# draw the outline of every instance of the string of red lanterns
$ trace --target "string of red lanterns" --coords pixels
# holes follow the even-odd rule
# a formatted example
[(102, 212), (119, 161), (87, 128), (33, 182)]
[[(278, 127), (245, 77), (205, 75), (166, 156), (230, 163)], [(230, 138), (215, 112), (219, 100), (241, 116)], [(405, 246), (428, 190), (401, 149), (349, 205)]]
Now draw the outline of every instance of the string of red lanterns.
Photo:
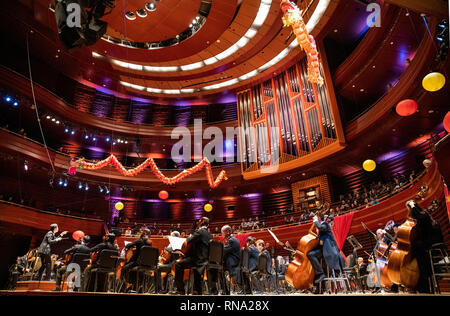
[(170, 178), (165, 176), (157, 166), (152, 158), (147, 158), (143, 163), (136, 167), (131, 169), (126, 169), (113, 153), (107, 158), (95, 163), (86, 162), (84, 159), (77, 160), (78, 167), (88, 170), (96, 170), (101, 169), (110, 164), (116, 168), (123, 176), (136, 176), (148, 167), (152, 170), (153, 174), (162, 182), (167, 185), (173, 185), (179, 182), (188, 176), (198, 172), (203, 168), (205, 168), (206, 177), (209, 185), (213, 189), (219, 186), (222, 181), (228, 179), (224, 170), (220, 172), (216, 179), (214, 179), (212, 171), (211, 164), (207, 158), (205, 157), (196, 165), (190, 168), (184, 170), (175, 176)]

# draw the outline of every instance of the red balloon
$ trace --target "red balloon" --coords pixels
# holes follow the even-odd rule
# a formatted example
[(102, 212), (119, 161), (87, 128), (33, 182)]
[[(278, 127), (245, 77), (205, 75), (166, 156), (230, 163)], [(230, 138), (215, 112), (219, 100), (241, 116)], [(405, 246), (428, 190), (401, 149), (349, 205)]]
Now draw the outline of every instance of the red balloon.
[(78, 241), (84, 238), (85, 235), (83, 231), (77, 230), (79, 231), (75, 231), (72, 235), (72, 238), (77, 241)]
[(406, 99), (398, 103), (396, 107), (396, 111), (398, 115), (403, 116), (409, 116), (413, 114), (417, 111), (418, 106), (416, 102), (415, 101), (410, 99)]
[(443, 122), (444, 127), (446, 131), (450, 133), (450, 110), (445, 116)]
[(159, 198), (163, 200), (167, 199), (169, 196), (168, 192), (164, 190), (163, 190), (159, 192)]

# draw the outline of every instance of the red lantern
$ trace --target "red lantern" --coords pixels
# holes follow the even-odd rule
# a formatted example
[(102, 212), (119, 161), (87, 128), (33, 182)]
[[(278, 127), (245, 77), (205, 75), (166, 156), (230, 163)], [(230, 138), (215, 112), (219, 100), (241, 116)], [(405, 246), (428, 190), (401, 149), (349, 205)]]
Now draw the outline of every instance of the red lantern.
[(167, 199), (169, 196), (168, 192), (164, 190), (163, 190), (159, 192), (159, 198), (163, 200)]
[(398, 103), (396, 107), (396, 111), (398, 115), (403, 116), (409, 116), (413, 114), (417, 111), (418, 106), (416, 102), (415, 101), (410, 99), (406, 99)]
[(446, 131), (450, 133), (450, 110), (445, 116), (443, 122), (444, 127)]
[(72, 238), (76, 241), (78, 241), (84, 238), (85, 235), (83, 231), (77, 230), (79, 231), (75, 231), (72, 235)]

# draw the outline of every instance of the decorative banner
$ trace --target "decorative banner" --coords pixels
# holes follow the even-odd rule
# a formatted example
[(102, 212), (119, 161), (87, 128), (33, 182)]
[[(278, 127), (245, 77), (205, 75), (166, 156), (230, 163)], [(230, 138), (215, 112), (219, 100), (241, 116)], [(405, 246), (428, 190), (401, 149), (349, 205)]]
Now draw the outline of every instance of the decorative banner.
[(204, 167), (209, 186), (214, 189), (219, 186), (222, 181), (228, 179), (224, 170), (221, 171), (215, 180), (214, 180), (212, 172), (211, 164), (207, 158), (205, 157), (196, 165), (192, 168), (186, 169), (174, 177), (170, 178), (164, 176), (152, 158), (148, 158), (140, 165), (132, 169), (126, 169), (113, 153), (109, 157), (96, 163), (91, 163), (84, 161), (84, 159), (77, 160), (77, 162), (81, 168), (88, 170), (97, 170), (105, 167), (110, 164), (114, 166), (123, 176), (135, 176), (145, 170), (149, 166), (158, 179), (167, 185), (173, 185), (179, 182), (185, 178), (199, 171)]
[(323, 79), (320, 73), (318, 52), (314, 38), (308, 32), (302, 16), (302, 12), (296, 5), (296, 4), (287, 0), (281, 0), (280, 6), (284, 14), (282, 18), (284, 26), (292, 26), (293, 31), (301, 48), (305, 50), (308, 62), (308, 80), (312, 83), (323, 85)]

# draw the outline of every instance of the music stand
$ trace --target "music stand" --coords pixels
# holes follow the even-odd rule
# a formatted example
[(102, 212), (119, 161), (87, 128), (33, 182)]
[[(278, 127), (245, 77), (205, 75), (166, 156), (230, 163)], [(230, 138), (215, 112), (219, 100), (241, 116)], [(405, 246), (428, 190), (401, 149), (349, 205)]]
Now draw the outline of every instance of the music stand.
[(359, 250), (363, 248), (363, 247), (359, 242), (354, 235), (352, 235), (347, 237), (347, 241), (351, 244), (354, 249)]

